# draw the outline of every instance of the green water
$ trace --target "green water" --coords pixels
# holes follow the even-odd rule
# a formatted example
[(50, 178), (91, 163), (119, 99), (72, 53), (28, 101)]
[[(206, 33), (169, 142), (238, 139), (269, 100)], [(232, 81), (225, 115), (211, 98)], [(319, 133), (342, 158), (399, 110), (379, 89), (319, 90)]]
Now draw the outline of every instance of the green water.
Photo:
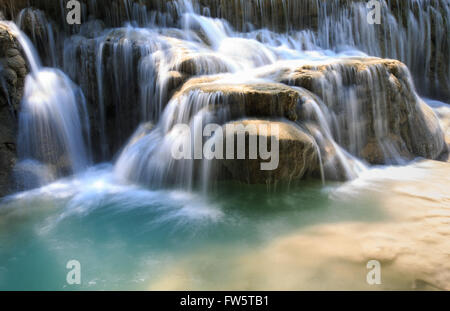
[[(146, 289), (178, 260), (200, 253), (209, 253), (214, 261), (214, 252), (220, 249), (230, 253), (241, 250), (249, 251), (289, 232), (317, 224), (352, 220), (375, 221), (383, 217), (371, 203), (360, 203), (356, 206), (343, 204), (329, 198), (329, 194), (338, 184), (324, 186), (319, 182), (304, 182), (286, 189), (268, 191), (266, 187), (235, 184), (221, 184), (215, 193), (205, 197), (200, 194), (180, 191), (154, 191), (115, 184), (108, 167), (93, 170), (83, 176), (67, 180), (4, 200), (0, 209), (0, 290), (139, 290)], [(81, 285), (69, 285), (66, 281), (67, 270), (66, 265), (69, 260), (78, 260), (81, 265)]]

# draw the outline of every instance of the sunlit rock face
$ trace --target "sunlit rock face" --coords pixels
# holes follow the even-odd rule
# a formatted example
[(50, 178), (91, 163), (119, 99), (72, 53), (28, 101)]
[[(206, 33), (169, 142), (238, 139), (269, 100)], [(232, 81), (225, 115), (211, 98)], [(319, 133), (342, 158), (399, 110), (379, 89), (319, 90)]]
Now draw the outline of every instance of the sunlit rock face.
[(20, 45), (7, 25), (1, 24), (0, 29), (0, 124), (0, 197), (14, 190), (11, 178), (12, 169), (16, 160), (17, 116), (20, 102), (23, 95), (25, 77), (28, 72), (27, 67)]
[(227, 121), (247, 116), (248, 117), (283, 118), (293, 121), (298, 120), (297, 111), (301, 96), (299, 91), (282, 84), (275, 83), (233, 84), (220, 79), (210, 82), (201, 78), (191, 80), (183, 86), (182, 90), (175, 96), (191, 96), (196, 93), (200, 93), (201, 95), (213, 99), (208, 101), (204, 104), (209, 106), (204, 107), (210, 110), (220, 111), (226, 108), (227, 114), (224, 121)]
[[(450, 107), (444, 103), (439, 101), (431, 100), (427, 99), (426, 102), (433, 110), (438, 117), (440, 121), (441, 125), (442, 128), (445, 133), (445, 139), (447, 146), (448, 150), (450, 151)], [(449, 151), (447, 154), (447, 161), (450, 161), (450, 153)], [(445, 160), (445, 155), (443, 155), (442, 160)]]
[[(293, 180), (300, 179), (315, 173), (320, 176), (320, 169), (321, 161), (319, 153), (319, 148), (314, 139), (306, 132), (294, 123), (286, 121), (281, 122), (258, 120), (252, 120), (250, 119), (229, 123), (223, 126), (224, 137), (223, 142), (225, 148), (230, 140), (233, 144), (239, 141), (242, 129), (247, 129), (247, 134), (243, 136), (249, 141), (246, 146), (250, 146), (253, 139), (253, 146), (260, 146), (266, 142), (268, 148), (263, 151), (268, 151), (266, 160), (261, 157), (264, 155), (258, 152), (253, 160), (250, 155), (251, 150), (244, 150), (247, 154), (246, 159), (240, 159), (237, 151), (233, 151), (233, 156), (231, 160), (224, 159), (220, 161), (224, 169), (222, 178), (234, 180), (250, 184), (272, 184), (276, 182), (288, 182)], [(270, 139), (273, 137), (278, 137), (276, 144)], [(267, 169), (262, 169), (265, 162)]]
[[(149, 185), (175, 184), (179, 186), (190, 187), (200, 184), (204, 188), (208, 189), (217, 180), (234, 180), (250, 183), (274, 184), (280, 181), (288, 182), (314, 175), (320, 178), (345, 179), (354, 177), (363, 165), (343, 150), (334, 140), (325, 117), (329, 112), (326, 107), (312, 100), (308, 103), (305, 97), (312, 96), (307, 90), (278, 83), (256, 82), (238, 83), (232, 83), (234, 75), (220, 75), (211, 77), (191, 78), (172, 98), (154, 130), (129, 147), (121, 154), (116, 167), (116, 173), (126, 179)], [(272, 154), (262, 160), (259, 154), (253, 155), (251, 161), (244, 160), (235, 153), (239, 145), (227, 155), (228, 141), (238, 142), (237, 135), (244, 135), (245, 159), (250, 159), (249, 154), (252, 147), (258, 149), (261, 145), (261, 137), (268, 148), (264, 150)], [(194, 146), (188, 153), (189, 157), (183, 160), (174, 159), (173, 152), (179, 145)], [(275, 166), (264, 171), (258, 166), (272, 160), (276, 161)], [(193, 137), (200, 142), (202, 155), (198, 158)], [(220, 129), (218, 133), (215, 129), (205, 136), (205, 131), (212, 123)], [(208, 157), (203, 148), (205, 144), (216, 146), (206, 150), (213, 154)], [(186, 126), (188, 131), (179, 131), (180, 124)], [(275, 145), (271, 138), (275, 138), (280, 135)], [(213, 150), (223, 145), (222, 151)], [(229, 127), (243, 126), (238, 129)], [(265, 126), (264, 133), (260, 126)]]

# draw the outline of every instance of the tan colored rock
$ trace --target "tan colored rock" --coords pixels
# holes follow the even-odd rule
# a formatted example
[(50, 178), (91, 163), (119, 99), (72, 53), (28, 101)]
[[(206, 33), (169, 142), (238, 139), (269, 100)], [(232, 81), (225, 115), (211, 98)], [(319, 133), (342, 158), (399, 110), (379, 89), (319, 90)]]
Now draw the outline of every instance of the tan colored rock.
[(25, 61), (21, 55), (16, 55), (16, 56), (8, 58), (6, 62), (6, 65), (10, 68), (15, 70), (19, 70), (24, 67), (25, 67)]
[(299, 92), (285, 85), (276, 83), (242, 84), (233, 84), (221, 82), (217, 77), (193, 79), (187, 82), (176, 96), (186, 96), (193, 92), (200, 92), (205, 95), (216, 95), (216, 100), (210, 102), (210, 110), (226, 107), (229, 111), (230, 120), (237, 119), (244, 117), (265, 117), (270, 118), (283, 117), (292, 121), (296, 121), (298, 117), (296, 113), (301, 97)]
[[(293, 180), (300, 179), (317, 170), (319, 166), (318, 148), (313, 138), (298, 127), (295, 123), (258, 120), (244, 120), (229, 123), (223, 126), (225, 137), (224, 145), (231, 140), (237, 145), (239, 140), (239, 136), (245, 137), (246, 143), (246, 155), (245, 159), (239, 160), (236, 146), (233, 159), (229, 160), (225, 159), (220, 161), (226, 170), (231, 179), (251, 184), (273, 184), (277, 182), (289, 182)], [(270, 159), (262, 159), (259, 152), (256, 159), (251, 159), (249, 148), (254, 145), (255, 150), (260, 145), (261, 139), (267, 143), (268, 150), (271, 154)], [(273, 164), (272, 169), (267, 170), (263, 170), (261, 164), (270, 162)], [(273, 137), (278, 143), (278, 150), (271, 142)], [(263, 131), (263, 127), (267, 129)]]
[(175, 68), (174, 69), (189, 76), (194, 76), (210, 74), (215, 74), (227, 72), (230, 72), (232, 68), (224, 61), (219, 57), (213, 54), (200, 53), (202, 54), (189, 54), (185, 56), (175, 64)]

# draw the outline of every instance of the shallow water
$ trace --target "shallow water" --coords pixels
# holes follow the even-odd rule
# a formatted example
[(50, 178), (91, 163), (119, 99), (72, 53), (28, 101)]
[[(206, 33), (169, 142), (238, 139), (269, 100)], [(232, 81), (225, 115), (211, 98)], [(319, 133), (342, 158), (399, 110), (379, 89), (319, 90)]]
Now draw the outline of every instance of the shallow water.
[[(108, 165), (97, 167), (80, 176), (57, 182), (43, 188), (19, 194), (3, 200), (0, 210), (0, 289), (19, 290), (52, 289), (56, 290), (173, 289), (311, 289), (318, 287), (318, 279), (308, 280), (299, 275), (295, 282), (289, 281), (291, 277), (308, 268), (320, 275), (322, 262), (329, 262), (331, 267), (344, 260), (350, 260), (329, 252), (318, 251), (325, 245), (345, 248), (354, 234), (340, 236), (338, 229), (333, 239), (323, 233), (309, 237), (305, 232), (316, 229), (325, 231), (344, 225), (351, 231), (355, 223), (368, 228), (377, 224), (402, 226), (409, 212), (403, 211), (400, 220), (383, 201), (399, 198), (407, 205), (416, 204), (418, 193), (414, 182), (423, 181), (430, 185), (437, 182), (436, 177), (448, 176), (441, 183), (448, 182), (449, 164), (428, 161), (401, 168), (381, 168), (372, 170), (351, 183), (322, 185), (317, 182), (304, 182), (286, 189), (268, 191), (265, 187), (222, 184), (215, 193), (205, 197), (199, 194), (174, 190), (154, 191), (116, 183)], [(311, 242), (324, 243), (316, 248), (290, 248), (260, 258), (257, 254), (267, 251), (293, 236)], [(67, 262), (74, 259), (81, 263), (82, 284), (73, 286), (66, 283)], [(346, 269), (349, 273), (343, 281), (350, 288), (365, 282), (364, 263)], [(450, 194), (436, 190), (441, 197), (433, 208), (450, 209)], [(327, 288), (340, 289), (325, 273), (319, 279)], [(283, 267), (279, 274), (272, 271), (277, 268), (276, 260), (289, 258), (292, 263)], [(255, 258), (261, 268), (256, 275), (252, 273)], [(407, 289), (411, 284), (405, 282), (400, 288)], [(352, 282), (359, 274), (361, 282)], [(397, 190), (390, 188), (393, 183), (399, 186)], [(355, 246), (355, 255), (361, 251)], [(450, 221), (450, 212), (445, 217)], [(254, 283), (255, 278), (263, 281)]]

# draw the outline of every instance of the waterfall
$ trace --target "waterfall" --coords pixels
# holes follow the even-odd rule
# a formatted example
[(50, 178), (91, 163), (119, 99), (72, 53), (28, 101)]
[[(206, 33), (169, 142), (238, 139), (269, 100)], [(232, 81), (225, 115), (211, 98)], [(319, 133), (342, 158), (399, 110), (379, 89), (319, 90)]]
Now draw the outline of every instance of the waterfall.
[[(418, 129), (416, 134), (411, 127), (408, 138), (397, 128), (392, 127), (393, 108), (389, 104), (394, 100), (390, 94), (400, 84), (413, 98), (396, 99), (402, 107), (414, 114), (422, 114), (422, 102), (417, 96), (411, 76), (406, 67), (395, 64), (397, 72), (391, 71), (386, 65), (368, 57), (364, 52), (376, 55), (385, 51), (377, 42), (378, 33), (366, 24), (367, 8), (361, 4), (356, 4), (343, 11), (334, 1), (332, 5), (323, 10), (324, 21), (319, 27), (317, 34), (307, 31), (279, 34), (267, 30), (255, 30), (245, 33), (236, 32), (227, 21), (198, 15), (195, 3), (178, 2), (176, 14), (180, 15), (180, 26), (185, 33), (167, 33), (164, 27), (159, 31), (165, 35), (157, 39), (169, 46), (164, 48), (164, 61), (160, 60), (153, 50), (141, 64), (141, 75), (145, 71), (145, 79), (140, 80), (145, 90), (144, 102), (152, 103), (160, 112), (163, 102), (148, 94), (155, 94), (154, 83), (167, 73), (168, 64), (172, 64), (172, 70), (195, 76), (210, 76), (189, 81), (168, 103), (154, 130), (146, 134), (139, 130), (121, 154), (116, 165), (116, 174), (124, 179), (156, 187), (173, 184), (191, 189), (199, 179), (205, 188), (214, 178), (214, 167), (209, 160), (192, 160), (184, 161), (174, 160), (170, 153), (174, 145), (192, 142), (197, 137), (201, 141), (205, 123), (211, 122), (223, 125), (228, 121), (248, 116), (242, 111), (237, 113), (227, 106), (236, 105), (236, 99), (230, 100), (226, 87), (223, 92), (218, 85), (268, 83), (279, 82), (287, 61), (294, 60), (289, 66), (300, 66), (313, 63), (308, 70), (326, 68), (319, 79), (314, 80), (307, 92), (288, 77), (285, 81), (304, 97), (302, 118), (297, 125), (305, 127), (315, 139), (325, 159), (332, 148), (336, 158), (330, 166), (340, 167), (348, 180), (357, 177), (367, 166), (358, 159), (371, 156), (367, 154), (375, 145), (379, 152), (373, 162), (403, 164), (411, 159), (409, 152), (415, 152), (413, 145), (419, 144), (427, 134)], [(438, 129), (431, 143), (439, 153), (443, 147), (442, 132)], [(211, 83), (219, 90), (205, 93), (201, 87), (189, 89), (194, 84)], [(177, 124), (187, 124), (191, 130), (187, 133), (178, 130)], [(357, 26), (365, 24), (361, 36), (357, 36)], [(358, 63), (360, 58), (370, 65), (360, 63), (358, 68), (348, 64)], [(382, 8), (387, 15), (388, 8), (386, 3)], [(423, 156), (438, 157), (436, 153), (428, 154)], [(173, 52), (175, 47), (185, 53)], [(374, 125), (368, 129), (367, 124)]]
[[(88, 14), (102, 18), (106, 25), (126, 27), (92, 31), (93, 19), (83, 24), (78, 35), (68, 38), (65, 42), (63, 67), (65, 72), (82, 87), (89, 101), (98, 105), (94, 112), (98, 124), (93, 124), (93, 135), (98, 138), (102, 160), (108, 160), (121, 147), (136, 128), (136, 122), (157, 121), (170, 98), (174, 87), (188, 78), (185, 73), (198, 75), (231, 72), (272, 64), (281, 59), (297, 59), (316, 50), (327, 54), (353, 53), (398, 59), (406, 63), (411, 70), (419, 91), (424, 94), (434, 93), (437, 97), (445, 96), (448, 83), (448, 73), (438, 70), (437, 60), (446, 62), (445, 57), (434, 57), (431, 45), (417, 43), (437, 41), (444, 51), (448, 45), (448, 39), (445, 32), (438, 29), (447, 29), (449, 7), (445, 1), (431, 0), (411, 0), (404, 4), (394, 1), (381, 1), (383, 25), (371, 25), (367, 23), (368, 9), (365, 2), (332, 0), (283, 1), (227, 1), (217, 0), (199, 1), (181, 0), (165, 1), (153, 0), (140, 2), (130, 1), (113, 2), (111, 6), (101, 7), (101, 1), (87, 1)], [(139, 105), (140, 112), (131, 114), (135, 105)], [(198, 55), (187, 60), (186, 54), (192, 55), (195, 50)], [(104, 89), (110, 89), (112, 94), (105, 94)], [(114, 120), (106, 119), (106, 115), (114, 116)], [(352, 151), (354, 155), (358, 146), (354, 146)], [(245, 56), (249, 62), (242, 62)], [(450, 63), (444, 67), (450, 69)]]
[[(448, 35), (450, 28), (450, 3), (445, 0), (380, 0), (382, 25), (371, 25), (367, 23), (367, 17), (371, 9), (367, 7), (367, 1), (353, 1), (331, 0), (327, 1), (311, 0), (304, 1), (288, 0), (234, 1), (210, 0), (205, 2), (193, 0), (191, 5), (186, 5), (186, 1), (170, 1), (166, 4), (159, 5), (166, 8), (174, 17), (186, 12), (227, 19), (234, 27), (246, 31), (266, 28), (286, 33), (294, 33), (304, 29), (314, 29), (314, 41), (318, 47), (337, 51), (347, 47), (356, 48), (370, 55), (401, 60), (410, 68), (422, 93), (442, 96), (449, 95), (448, 87), (450, 80), (450, 62), (444, 53), (450, 49), (450, 42)], [(440, 69), (440, 63), (446, 67)]]
[(26, 80), (24, 96), (21, 109), (19, 124), (19, 137), (18, 141), (19, 157), (23, 159), (35, 159), (42, 163), (55, 166), (57, 171), (65, 171), (69, 173), (79, 172), (89, 166), (89, 157), (83, 132), (89, 137), (88, 121), (85, 101), (81, 92), (63, 73), (57, 70), (40, 69), (38, 72), (30, 74)]
[(52, 24), (48, 22), (44, 13), (44, 12), (30, 8), (24, 9), (18, 14), (16, 24), (22, 31), (26, 33), (33, 43), (33, 44), (45, 58), (44, 63), (52, 67), (57, 67), (56, 43), (55, 36)]
[[(149, 131), (139, 128), (121, 154), (116, 164), (115, 170), (118, 177), (125, 181), (131, 181), (158, 188), (170, 185), (192, 190), (197, 182), (205, 191), (211, 188), (217, 178), (218, 170), (217, 164), (206, 155), (202, 155), (203, 147), (208, 140), (214, 140), (214, 136), (204, 137), (206, 127), (211, 124), (223, 125), (232, 120), (245, 116), (248, 109), (245, 103), (246, 94), (238, 83), (243, 82), (238, 80), (234, 84), (226, 85), (231, 77), (226, 76), (211, 83), (200, 83), (191, 89), (188, 85), (180, 94), (175, 96), (168, 104), (155, 128)], [(325, 114), (329, 117), (330, 113), (326, 107), (318, 104), (318, 99), (309, 98), (305, 105), (309, 105), (306, 109), (317, 119), (320, 130), (319, 134), (324, 136), (324, 139), (317, 139), (320, 149), (325, 150), (327, 144), (331, 144), (336, 152), (339, 164), (343, 169), (345, 178), (352, 179), (357, 177), (359, 173), (366, 169), (363, 163), (345, 151), (334, 139)], [(177, 159), (172, 155), (177, 146), (189, 146), (189, 152), (190, 156), (186, 159)], [(305, 90), (292, 86), (291, 91), (306, 96), (310, 95)], [(247, 77), (250, 88), (257, 80)], [(234, 87), (238, 89), (236, 94), (228, 94)], [(317, 137), (317, 133), (310, 129), (311, 135)], [(272, 117), (276, 117), (276, 112), (272, 112)], [(187, 130), (179, 125), (187, 125)], [(284, 115), (282, 110), (279, 116)], [(236, 75), (243, 73), (239, 71)]]
[[(3, 25), (9, 28), (19, 42), (26, 55), (31, 71), (26, 79), (24, 93), (20, 109), (18, 143), (18, 154), (21, 161), (17, 166), (15, 172), (19, 179), (25, 180), (31, 178), (41, 179), (39, 176), (22, 176), (30, 173), (40, 175), (42, 165), (47, 166), (44, 171), (53, 173), (49, 175), (59, 176), (79, 172), (87, 168), (91, 162), (88, 147), (90, 138), (88, 113), (84, 96), (81, 90), (60, 70), (41, 67), (39, 58), (28, 38), (21, 32), (15, 24), (8, 22), (0, 22)], [(35, 163), (36, 170), (30, 170), (31, 163)], [(48, 176), (43, 179), (48, 182)], [(39, 186), (39, 183), (32, 186)]]
[[(223, 127), (229, 123), (252, 119), (274, 122), (282, 120), (311, 138), (317, 150), (322, 176), (332, 179), (354, 179), (371, 164), (404, 164), (418, 156), (436, 159), (442, 155), (445, 144), (442, 128), (435, 126), (437, 117), (419, 96), (418, 92), (439, 99), (449, 94), (450, 64), (444, 53), (449, 50), (450, 4), (442, 0), (380, 0), (382, 25), (370, 25), (367, 20), (370, 9), (365, 1), (276, 0), (183, 0), (113, 1), (105, 7), (102, 0), (94, 1), (84, 0), (82, 9), (85, 20), (81, 26), (64, 26), (64, 32), (57, 33), (55, 24), (45, 14), (47, 8), (36, 3), (38, 9), (24, 9), (16, 17), (18, 25), (31, 36), (40, 53), (46, 55), (44, 62), (61, 69), (43, 69), (31, 45), (22, 33), (17, 36), (28, 57), (32, 73), (28, 77), (20, 120), (20, 158), (29, 158), (51, 165), (58, 173), (77, 172), (89, 165), (89, 140), (93, 141), (93, 154), (97, 162), (116, 160), (115, 173), (119, 180), (140, 183), (152, 187), (177, 186), (192, 189), (199, 180), (204, 188), (208, 188), (210, 181), (221, 177), (220, 168), (208, 159), (176, 160), (170, 155), (174, 145), (191, 143), (196, 136), (205, 144), (210, 138), (201, 137), (208, 122)], [(296, 100), (293, 108), (266, 90), (285, 92)], [(181, 132), (178, 125), (188, 125), (190, 133)], [(405, 65), (384, 58), (402, 60)]]

